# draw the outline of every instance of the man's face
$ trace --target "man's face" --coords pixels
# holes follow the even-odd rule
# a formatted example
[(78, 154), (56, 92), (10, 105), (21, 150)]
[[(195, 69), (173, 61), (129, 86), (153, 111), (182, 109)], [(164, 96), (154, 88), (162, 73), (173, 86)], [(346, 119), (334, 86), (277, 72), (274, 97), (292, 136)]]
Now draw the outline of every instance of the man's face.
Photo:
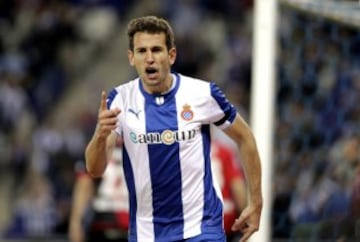
[(165, 35), (164, 33), (154, 34), (143, 32), (139, 32), (134, 35), (133, 43), (134, 45), (134, 49), (128, 51), (128, 54), (130, 65), (135, 67), (136, 70), (144, 85), (144, 89), (152, 93), (157, 92), (161, 92), (166, 91), (171, 82), (171, 77), (170, 73), (171, 67), (175, 61), (176, 55), (176, 49), (174, 48), (168, 50), (166, 46)]

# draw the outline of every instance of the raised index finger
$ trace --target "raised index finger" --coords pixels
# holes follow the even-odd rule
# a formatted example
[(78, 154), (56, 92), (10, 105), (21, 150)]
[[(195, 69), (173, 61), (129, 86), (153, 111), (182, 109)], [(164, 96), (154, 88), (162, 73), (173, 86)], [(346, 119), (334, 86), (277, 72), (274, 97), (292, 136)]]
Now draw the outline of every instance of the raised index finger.
[(107, 105), (106, 101), (107, 97), (106, 91), (102, 91), (101, 95), (101, 99), (100, 110), (107, 110), (108, 108), (107, 109)]

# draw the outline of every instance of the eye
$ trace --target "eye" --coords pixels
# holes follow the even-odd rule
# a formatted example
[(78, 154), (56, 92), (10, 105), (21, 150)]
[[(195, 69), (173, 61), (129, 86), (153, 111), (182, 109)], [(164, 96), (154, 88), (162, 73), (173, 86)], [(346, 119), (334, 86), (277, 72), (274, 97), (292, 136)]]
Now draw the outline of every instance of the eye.
[(152, 50), (152, 52), (161, 52), (162, 50), (162, 48), (160, 47), (153, 47)]

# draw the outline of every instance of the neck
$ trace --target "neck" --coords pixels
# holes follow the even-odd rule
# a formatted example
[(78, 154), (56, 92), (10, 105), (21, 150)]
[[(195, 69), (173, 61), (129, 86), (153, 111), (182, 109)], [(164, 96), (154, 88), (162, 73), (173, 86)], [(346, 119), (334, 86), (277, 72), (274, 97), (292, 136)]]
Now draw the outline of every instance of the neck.
[(165, 81), (160, 84), (156, 86), (145, 86), (144, 84), (144, 88), (148, 93), (153, 94), (164, 94), (168, 92), (171, 88), (173, 84), (173, 77), (171, 73), (170, 73), (165, 80)]
[(165, 82), (164, 89), (160, 94), (164, 94), (170, 91), (172, 87), (173, 83), (173, 76), (170, 74)]

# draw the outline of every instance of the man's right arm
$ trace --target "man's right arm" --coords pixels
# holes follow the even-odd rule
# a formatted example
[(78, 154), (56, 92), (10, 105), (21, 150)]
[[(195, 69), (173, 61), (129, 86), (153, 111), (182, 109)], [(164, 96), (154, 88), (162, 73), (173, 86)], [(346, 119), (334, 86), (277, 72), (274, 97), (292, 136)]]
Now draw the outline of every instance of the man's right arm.
[(108, 161), (107, 157), (111, 157), (112, 151), (114, 149), (117, 135), (114, 131), (117, 127), (118, 119), (118, 115), (121, 111), (117, 108), (109, 110), (107, 106), (106, 101), (107, 96), (104, 90), (101, 95), (101, 102), (98, 114), (98, 119), (96, 128), (93, 136), (87, 146), (85, 151), (86, 167), (89, 174), (94, 177), (101, 177), (106, 169), (107, 161)]
[(96, 137), (96, 132), (93, 137), (88, 144), (85, 151), (86, 167), (89, 174), (93, 177), (101, 177), (105, 171), (108, 159), (107, 157), (111, 157), (112, 152), (114, 148), (117, 134), (113, 131), (107, 138), (102, 138)]

